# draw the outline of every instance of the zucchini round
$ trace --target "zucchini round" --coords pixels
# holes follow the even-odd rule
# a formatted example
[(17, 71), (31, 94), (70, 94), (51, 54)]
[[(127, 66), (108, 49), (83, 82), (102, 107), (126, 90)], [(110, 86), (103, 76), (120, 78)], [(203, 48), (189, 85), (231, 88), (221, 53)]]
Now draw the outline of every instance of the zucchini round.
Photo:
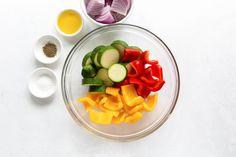
[(101, 79), (104, 83), (105, 86), (113, 86), (113, 83), (108, 76), (108, 70), (103, 68), (102, 68), (100, 69), (99, 69), (95, 78)]
[(102, 93), (100, 92), (105, 93), (106, 89), (106, 86), (90, 86), (89, 88), (89, 92), (95, 92)]
[(119, 52), (120, 54), (120, 59), (122, 57), (124, 53), (124, 49), (127, 48), (128, 48), (128, 44), (124, 41), (120, 40), (116, 40), (112, 42), (111, 46), (115, 47)]
[(82, 69), (82, 72), (81, 73), (84, 78), (91, 78), (95, 76), (96, 75), (96, 71), (92, 65), (90, 63), (89, 65), (85, 65)]
[(108, 70), (108, 75), (110, 79), (114, 82), (119, 82), (123, 81), (126, 77), (127, 75), (127, 71), (126, 67), (121, 64), (113, 64)]
[(112, 65), (119, 62), (120, 56), (119, 51), (115, 48), (111, 46), (107, 46), (107, 47), (100, 49), (98, 53), (97, 52), (98, 57), (97, 55), (98, 58), (97, 59), (99, 64), (104, 68), (108, 68)]
[(94, 48), (91, 54), (91, 59), (94, 63), (96, 66), (100, 67), (97, 61), (97, 57), (95, 60), (96, 55), (100, 50), (101, 49), (105, 47), (104, 45), (99, 45), (101, 46), (96, 46), (98, 47)]
[(139, 47), (135, 46), (131, 46), (128, 48), (136, 49), (140, 51), (141, 54), (143, 52)]
[(87, 53), (84, 57), (82, 62), (82, 66), (85, 66), (93, 63), (92, 58), (91, 60), (91, 56), (92, 52)]
[(86, 78), (82, 79), (82, 85), (87, 86), (102, 86), (103, 85), (103, 81), (97, 78)]

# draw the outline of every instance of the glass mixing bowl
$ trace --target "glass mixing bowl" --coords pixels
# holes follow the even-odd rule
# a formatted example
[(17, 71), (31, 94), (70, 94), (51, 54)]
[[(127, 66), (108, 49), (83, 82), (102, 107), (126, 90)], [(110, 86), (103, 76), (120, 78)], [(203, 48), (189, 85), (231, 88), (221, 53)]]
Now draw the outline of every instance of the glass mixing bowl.
[[(172, 112), (176, 104), (179, 95), (180, 81), (179, 74), (177, 65), (173, 55), (165, 43), (161, 39), (151, 32), (138, 26), (127, 24), (115, 24), (101, 27), (92, 31), (82, 38), (71, 50), (64, 64), (61, 83), (62, 83), (62, 94), (67, 108), (70, 114), (77, 123), (88, 131), (96, 135), (101, 137), (118, 141), (128, 141), (135, 140), (148, 135), (158, 129), (168, 118)], [(130, 45), (139, 47), (143, 50), (150, 50), (150, 59), (157, 59), (163, 68), (163, 74), (166, 82), (163, 87), (158, 93), (158, 101), (155, 109), (151, 112), (144, 113), (143, 118), (138, 123), (132, 124), (108, 125), (99, 125), (89, 121), (88, 114), (83, 107), (83, 105), (77, 103), (77, 98), (85, 96), (88, 91), (88, 87), (82, 86), (81, 83), (82, 78), (81, 74), (82, 66), (82, 60), (85, 54), (89, 52), (99, 45), (109, 45), (113, 41), (118, 39), (126, 41)]]

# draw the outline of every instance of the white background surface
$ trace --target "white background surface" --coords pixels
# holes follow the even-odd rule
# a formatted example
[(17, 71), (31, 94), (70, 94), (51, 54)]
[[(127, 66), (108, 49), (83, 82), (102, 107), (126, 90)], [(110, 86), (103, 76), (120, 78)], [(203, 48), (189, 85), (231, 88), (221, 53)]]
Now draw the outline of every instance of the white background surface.
[[(1, 73), (0, 84), (0, 157), (50, 157), (54, 156), (61, 157), (76, 157), (80, 156), (87, 157), (120, 157), (159, 156), (163, 157), (184, 156), (232, 157), (236, 155), (236, 60), (236, 6), (234, 0), (144, 0), (135, 0), (135, 8), (127, 23), (137, 24), (152, 31), (164, 40), (173, 52), (179, 65), (181, 80), (181, 93), (175, 110), (170, 118), (158, 131), (143, 139), (128, 143), (118, 143), (102, 140), (92, 136), (76, 125), (67, 112), (59, 89), (52, 102), (43, 105), (38, 103), (30, 97), (27, 89), (28, 77), (32, 70), (40, 66), (35, 62), (32, 51), (36, 40), (40, 35), (50, 33), (55, 34), (54, 22), (57, 14), (63, 8), (76, 8), (80, 10), (80, 0), (0, 0), (0, 43), (1, 47), (0, 68)], [(74, 43), (60, 38), (64, 46), (64, 51), (59, 64), (52, 68), (57, 72), (59, 79), (63, 63)], [(94, 29), (86, 25), (87, 30)]]

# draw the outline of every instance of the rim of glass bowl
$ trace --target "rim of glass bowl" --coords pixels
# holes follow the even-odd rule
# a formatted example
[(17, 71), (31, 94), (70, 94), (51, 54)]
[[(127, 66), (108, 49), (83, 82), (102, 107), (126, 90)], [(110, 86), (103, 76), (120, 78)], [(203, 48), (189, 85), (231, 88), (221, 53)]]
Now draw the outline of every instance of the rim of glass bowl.
[[(176, 60), (175, 59), (172, 53), (166, 44), (156, 35), (150, 31), (146, 29), (136, 25), (128, 24), (113, 24), (109, 25), (106, 25), (95, 29), (87, 34), (79, 40), (71, 50), (68, 55), (65, 61), (62, 72), (61, 83), (61, 87), (63, 99), (67, 109), (74, 120), (74, 121), (85, 129), (89, 132), (99, 137), (116, 141), (120, 141), (121, 142), (137, 140), (141, 138), (145, 137), (152, 133), (162, 126), (167, 120), (173, 111), (176, 105), (179, 96), (180, 86), (180, 78), (179, 71)], [(85, 40), (93, 34), (109, 27), (116, 27), (118, 26), (122, 26), (133, 27), (136, 29), (140, 29), (148, 33), (152, 36), (158, 39), (164, 46), (167, 50), (170, 55), (174, 65), (176, 69), (175, 71), (177, 75), (176, 86), (176, 90), (177, 88), (174, 98), (174, 100), (171, 105), (167, 113), (162, 119), (160, 122), (137, 133), (131, 135), (121, 136), (113, 136), (109, 134), (106, 134), (96, 130), (95, 129), (88, 126), (81, 120), (77, 117), (71, 108), (71, 101), (69, 100), (69, 96), (66, 90), (66, 79), (67, 69), (70, 63), (70, 61), (73, 55), (76, 51), (76, 48)]]

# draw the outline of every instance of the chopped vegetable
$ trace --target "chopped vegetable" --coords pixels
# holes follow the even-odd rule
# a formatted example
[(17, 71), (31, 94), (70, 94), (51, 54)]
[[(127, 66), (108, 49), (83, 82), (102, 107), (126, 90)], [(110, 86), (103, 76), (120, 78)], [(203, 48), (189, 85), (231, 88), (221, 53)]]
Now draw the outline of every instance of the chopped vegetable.
[(95, 92), (98, 93), (96, 92), (104, 93), (106, 89), (106, 86), (102, 85), (103, 86), (90, 86), (89, 88), (89, 92)]
[(144, 70), (144, 74), (139, 78), (143, 81), (143, 83), (150, 85), (148, 86), (152, 86), (156, 84), (157, 80), (158, 79), (155, 79), (152, 75), (152, 71), (151, 67), (148, 67), (148, 68)]
[(87, 97), (91, 98), (92, 100), (96, 101), (97, 97), (98, 97), (102, 94), (99, 92), (88, 92), (87, 95)]
[(104, 98), (103, 96), (101, 100), (97, 102), (99, 104), (97, 105), (103, 106), (107, 101), (108, 99), (105, 95)]
[(105, 1), (103, 0), (90, 0), (87, 5), (86, 10), (87, 8), (87, 13), (90, 15), (100, 15), (102, 13), (102, 9), (103, 9), (105, 5)]
[(105, 0), (105, 5), (109, 5), (110, 6), (111, 5), (113, 0)]
[(142, 49), (136, 46), (129, 46), (129, 48), (136, 49), (140, 51), (141, 52), (143, 52)]
[(128, 79), (126, 79), (120, 82), (115, 83), (115, 87), (117, 88), (121, 88), (121, 86), (126, 85), (130, 84), (129, 83)]
[(109, 11), (110, 13), (110, 5), (106, 5), (102, 10), (100, 15), (104, 15), (108, 13)]
[(111, 24), (119, 21), (123, 19), (128, 13), (130, 9), (131, 5), (131, 0), (89, 0), (87, 1), (86, 2), (86, 9), (89, 16), (98, 22), (106, 24)]
[(114, 111), (118, 111), (122, 109), (123, 107), (123, 105), (121, 101), (119, 101), (119, 99), (117, 97), (113, 96), (109, 96), (108, 99), (104, 105), (104, 107), (110, 110)]
[(124, 112), (121, 112), (118, 117), (113, 117), (112, 122), (114, 124), (119, 124), (123, 122), (124, 122), (126, 115)]
[(102, 111), (106, 113), (108, 113), (112, 114), (113, 117), (118, 117), (120, 112), (118, 111), (113, 111), (106, 108), (102, 105), (99, 105), (98, 108)]
[(118, 96), (119, 94), (120, 88), (108, 87), (106, 89), (106, 93), (111, 95), (114, 96)]
[(102, 80), (105, 86), (113, 86), (113, 82), (111, 80), (108, 76), (108, 70), (104, 68), (102, 68), (98, 70), (96, 77), (97, 78)]
[(139, 95), (145, 98), (150, 94), (150, 91), (143, 82), (136, 78), (129, 78), (129, 83), (134, 84), (136, 88), (138, 95)]
[(123, 65), (119, 64), (113, 64), (108, 70), (108, 75), (110, 79), (114, 82), (120, 82), (124, 80), (126, 78), (127, 74), (127, 70)]
[(116, 63), (118, 63), (120, 57), (119, 54), (118, 50), (111, 46), (106, 46), (108, 47), (104, 47), (99, 50), (98, 55), (98, 61), (100, 65), (104, 68), (108, 68), (112, 65)]
[(135, 123), (141, 119), (142, 117), (142, 113), (140, 112), (135, 112), (134, 114), (125, 118), (125, 122), (128, 123)]
[(113, 17), (116, 22), (120, 21), (125, 18), (125, 16), (121, 14), (111, 11), (111, 13)]
[(111, 7), (111, 11), (118, 13), (122, 15), (126, 16), (128, 12), (131, 5), (131, 1), (129, 0), (113, 0)]
[(82, 68), (82, 72), (81, 73), (84, 78), (91, 78), (95, 76), (96, 75), (96, 71), (92, 65), (90, 64), (88, 65), (87, 65)]
[(91, 54), (91, 59), (95, 64), (97, 67), (101, 67), (102, 66), (98, 63), (97, 58), (98, 60), (97, 55), (97, 54), (102, 48), (106, 48), (105, 47), (104, 45), (99, 45), (101, 46), (96, 46), (98, 47), (94, 48)]
[(124, 41), (120, 40), (116, 40), (112, 42), (111, 46), (112, 46), (118, 50), (120, 54), (120, 58), (122, 58), (124, 53), (124, 49), (128, 47), (128, 44)]
[(131, 62), (139, 58), (140, 54), (141, 54), (140, 50), (131, 48), (125, 48), (124, 50), (124, 54), (121, 59), (121, 62)]
[(82, 66), (85, 66), (93, 63), (91, 59), (91, 56), (92, 52), (87, 53), (84, 57), (82, 62)]
[(143, 108), (143, 104), (141, 102), (140, 105), (138, 105), (130, 109), (128, 113), (130, 115), (134, 114), (134, 113), (142, 110)]
[(156, 60), (149, 60), (149, 51), (143, 51), (145, 52), (141, 53), (140, 58), (145, 64), (149, 64), (153, 65), (154, 64), (158, 64), (158, 61)]
[(140, 96), (138, 96), (134, 98), (128, 103), (129, 104), (127, 105), (132, 107), (142, 103), (143, 101), (144, 103), (144, 98)]
[(136, 103), (143, 101), (140, 97), (138, 97), (136, 90), (133, 84), (129, 84), (129, 85), (122, 86), (121, 89), (123, 97), (125, 102), (128, 106), (133, 106), (138, 104)]
[(99, 86), (103, 85), (103, 81), (99, 79), (95, 78), (85, 78), (83, 79), (82, 80), (82, 84), (86, 86)]
[(151, 112), (154, 108), (156, 105), (158, 99), (158, 95), (156, 94), (152, 95), (149, 95), (147, 98), (147, 102), (145, 103), (144, 101), (143, 105), (143, 109), (148, 112)]
[(82, 102), (84, 105), (85, 110), (88, 111), (91, 109), (93, 109), (91, 108), (96, 106), (95, 100), (94, 102), (91, 98), (87, 97), (83, 97), (85, 98), (80, 98), (79, 97), (78, 102)]
[[(130, 72), (128, 75), (130, 77), (138, 77), (143, 74), (144, 70), (144, 65), (142, 61), (140, 60), (135, 60), (133, 61), (129, 64), (131, 67), (132, 67)], [(132, 71), (132, 68), (134, 70)], [(134, 72), (135, 73), (131, 73), (133, 72)]]
[(103, 8), (102, 13), (103, 11), (103, 14), (97, 17), (95, 20), (101, 23), (108, 24), (110, 24), (114, 22), (115, 20), (111, 12), (110, 13), (110, 9), (108, 5), (107, 8)]
[(123, 103), (123, 106), (124, 112), (128, 114), (129, 112), (132, 108), (133, 107), (129, 107), (126, 103), (124, 99), (123, 95), (119, 95), (120, 98), (122, 103)]
[(159, 64), (155, 64), (151, 66), (150, 65), (151, 71), (151, 75), (155, 77), (161, 79), (159, 80), (163, 80), (163, 73), (162, 68)]
[(100, 68), (101, 66), (99, 62), (98, 61), (98, 53), (96, 53), (94, 57), (93, 63), (94, 62), (97, 68)]
[(152, 87), (148, 87), (149, 90), (155, 92), (161, 89), (162, 87), (165, 83), (165, 81), (163, 80), (159, 80), (161, 81), (158, 81), (156, 85)]
[(90, 120), (98, 124), (111, 124), (112, 119), (113, 115), (110, 113), (103, 112), (99, 112), (95, 110), (89, 110), (89, 116)]

